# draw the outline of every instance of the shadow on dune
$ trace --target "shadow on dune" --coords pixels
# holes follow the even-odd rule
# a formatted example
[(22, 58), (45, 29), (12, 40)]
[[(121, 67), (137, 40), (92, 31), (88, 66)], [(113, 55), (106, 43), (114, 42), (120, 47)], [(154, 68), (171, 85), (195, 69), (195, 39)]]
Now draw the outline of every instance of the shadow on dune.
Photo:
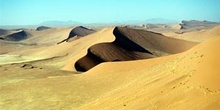
[(5, 35), (9, 32), (8, 31), (3, 29), (0, 29), (0, 36)]
[(177, 39), (171, 38), (164, 36), (161, 34), (143, 30), (132, 29), (123, 27), (116, 27), (113, 32), (114, 35), (116, 39), (113, 42), (109, 43), (102, 43), (91, 46), (88, 50), (88, 51), (87, 55), (78, 60), (75, 64), (75, 70), (84, 72), (103, 62), (127, 61), (133, 60), (146, 59), (158, 57), (166, 55), (173, 54), (185, 51), (197, 44), (197, 43), (190, 42)]
[(20, 41), (28, 38), (28, 33), (22, 30), (22, 31), (8, 35), (4, 36), (0, 38), (1, 40), (14, 41)]
[(51, 29), (51, 27), (44, 26), (40, 26), (36, 28), (36, 31), (41, 31), (49, 29)]

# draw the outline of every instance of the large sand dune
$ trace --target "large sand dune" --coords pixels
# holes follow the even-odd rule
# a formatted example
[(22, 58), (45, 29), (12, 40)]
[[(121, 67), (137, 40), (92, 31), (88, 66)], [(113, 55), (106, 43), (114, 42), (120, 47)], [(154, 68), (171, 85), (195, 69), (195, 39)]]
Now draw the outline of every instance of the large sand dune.
[(132, 60), (145, 59), (157, 57), (172, 54), (183, 52), (196, 45), (196, 43), (191, 42), (172, 38), (164, 36), (161, 34), (148, 31), (141, 30), (128, 28), (120, 27), (116, 27), (113, 31), (113, 33), (115, 37), (115, 41), (111, 43), (102, 43), (91, 46), (88, 50), (88, 51), (87, 55), (77, 61), (75, 65), (76, 70), (81, 71), (86, 71), (99, 64), (103, 62), (120, 61), (127, 61)]

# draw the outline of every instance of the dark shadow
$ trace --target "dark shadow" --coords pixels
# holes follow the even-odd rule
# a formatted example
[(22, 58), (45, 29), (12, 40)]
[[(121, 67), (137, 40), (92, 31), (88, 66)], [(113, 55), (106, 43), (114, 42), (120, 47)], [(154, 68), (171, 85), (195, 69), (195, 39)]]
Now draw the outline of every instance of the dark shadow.
[(126, 49), (130, 51), (143, 52), (147, 53), (152, 54), (152, 53), (145, 49), (129, 39), (124, 35), (121, 33), (118, 27), (116, 27), (113, 32), (114, 36), (115, 34), (116, 40), (113, 42), (115, 43)]
[(87, 55), (78, 60), (75, 64), (76, 65), (74, 65), (76, 70), (79, 71), (84, 72), (103, 62), (106, 62), (99, 57), (92, 53), (90, 49), (88, 49), (88, 51)]
[(28, 36), (26, 32), (25, 31), (21, 31), (7, 36), (3, 39), (10, 41), (20, 41), (26, 39)]

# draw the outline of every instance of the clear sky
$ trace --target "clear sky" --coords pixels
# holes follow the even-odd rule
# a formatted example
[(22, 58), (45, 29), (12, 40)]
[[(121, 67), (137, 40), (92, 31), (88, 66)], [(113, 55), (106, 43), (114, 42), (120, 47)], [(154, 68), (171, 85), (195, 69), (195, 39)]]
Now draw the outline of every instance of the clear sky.
[(0, 25), (31, 25), (38, 24), (45, 21), (52, 21), (56, 20), (61, 21), (73, 21), (85, 23), (106, 23), (113, 22), (136, 21), (141, 21), (153, 18), (162, 18), (181, 21), (182, 20), (207, 20), (220, 22), (220, 0), (0, 0)]

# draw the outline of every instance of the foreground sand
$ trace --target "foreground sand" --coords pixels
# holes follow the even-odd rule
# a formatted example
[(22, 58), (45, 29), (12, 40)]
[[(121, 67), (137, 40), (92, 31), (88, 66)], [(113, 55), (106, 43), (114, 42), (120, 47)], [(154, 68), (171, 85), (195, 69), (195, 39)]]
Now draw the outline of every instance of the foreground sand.
[[(220, 49), (218, 48), (220, 45), (220, 36), (204, 42), (185, 52), (173, 55), (153, 59), (122, 62), (115, 62), (103, 63), (83, 74), (79, 74), (75, 72), (64, 71), (60, 69), (72, 70), (73, 64), (77, 59), (86, 54), (86, 49), (95, 43), (104, 42), (110, 42), (114, 40), (112, 36), (112, 28), (101, 31), (94, 35), (89, 35), (95, 39), (89, 41), (87, 37), (78, 40), (74, 43), (65, 43), (61, 45), (53, 46), (46, 48), (38, 48), (44, 50), (43, 52), (37, 51), (37, 48), (33, 54), (43, 55), (46, 60), (42, 60), (29, 62), (4, 65), (0, 65), (0, 110), (15, 110), (20, 109), (24, 110), (29, 109), (66, 109), (93, 110), (132, 109), (139, 109), (143, 110), (150, 109), (171, 110), (186, 109), (193, 110), (197, 109), (201, 110), (203, 109), (216, 110), (220, 110), (220, 66)], [(85, 42), (80, 48), (73, 52), (70, 50), (74, 45)], [(59, 49), (60, 51), (47, 54), (48, 50), (52, 50), (54, 49)], [(104, 31), (108, 37), (104, 39), (99, 37)], [(27, 55), (28, 51), (24, 51), (22, 54)], [(69, 54), (66, 56), (61, 56), (67, 53)], [(76, 55), (73, 57), (70, 55)]]

